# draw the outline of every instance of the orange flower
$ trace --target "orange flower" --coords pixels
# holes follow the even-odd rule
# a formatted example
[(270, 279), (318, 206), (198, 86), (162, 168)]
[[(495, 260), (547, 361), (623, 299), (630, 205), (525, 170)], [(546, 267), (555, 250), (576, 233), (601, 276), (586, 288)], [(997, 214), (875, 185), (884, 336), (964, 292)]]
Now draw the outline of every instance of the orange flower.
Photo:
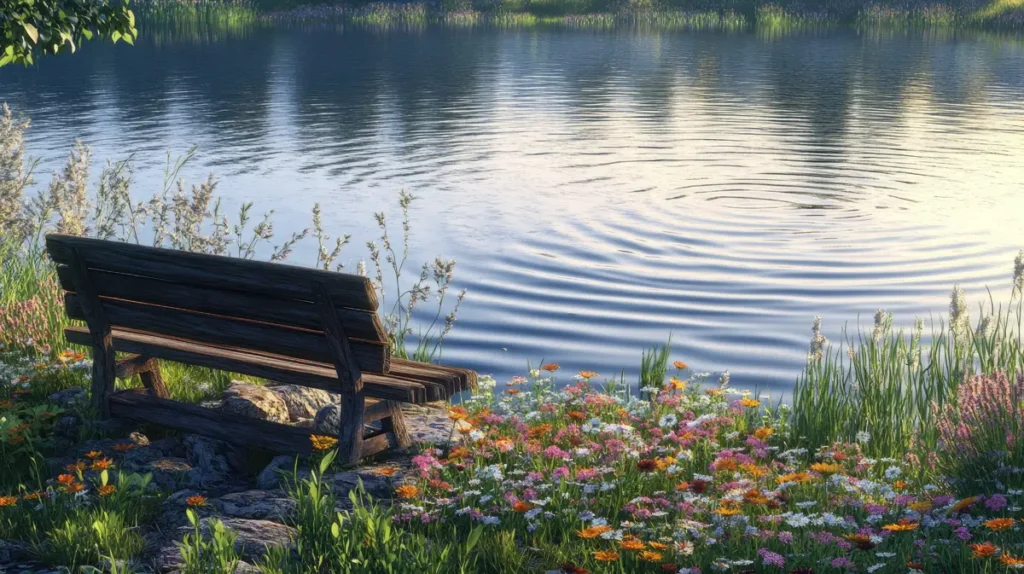
[(762, 440), (766, 440), (774, 434), (774, 429), (769, 427), (763, 427), (755, 430), (753, 434), (757, 439)]
[(114, 485), (106, 484), (108, 485), (103, 485), (99, 487), (98, 492), (101, 496), (107, 496), (115, 492), (116, 488)]
[(91, 466), (91, 470), (105, 470), (109, 469), (112, 465), (113, 461), (107, 458), (100, 459), (94, 460)]
[(515, 512), (520, 513), (524, 513), (534, 508), (534, 506), (524, 501), (518, 501), (513, 504), (512, 509)]
[(770, 498), (766, 496), (756, 489), (752, 489), (744, 493), (743, 497), (746, 502), (753, 505), (765, 505), (770, 502)]
[(910, 521), (902, 518), (899, 522), (882, 526), (882, 529), (892, 532), (903, 532), (917, 530), (919, 523)]
[(665, 550), (669, 548), (669, 545), (655, 541), (651, 541), (647, 543), (651, 547), (656, 550)]
[(999, 559), (1002, 564), (1009, 567), (1024, 566), (1024, 558), (1014, 557), (1006, 553), (1001, 554)]
[(661, 553), (650, 551), (644, 551), (639, 554), (642, 560), (649, 562), (657, 562), (661, 561), (663, 556)]
[(191, 496), (187, 498), (186, 502), (187, 506), (192, 507), (201, 507), (206, 506), (207, 502), (207, 498), (202, 495), (197, 494)]
[(756, 464), (752, 463), (745, 463), (740, 465), (741, 470), (751, 477), (755, 478), (759, 478), (770, 474), (769, 470)]
[(515, 445), (510, 439), (499, 439), (494, 442), (494, 446), (498, 451), (503, 452), (509, 452), (513, 450)]
[(18, 498), (14, 496), (0, 496), (0, 507), (11, 507), (16, 505), (18, 501)]
[(138, 445), (131, 443), (122, 443), (114, 445), (113, 449), (119, 452), (125, 452), (132, 449), (137, 448)]
[(690, 486), (689, 482), (684, 481), (679, 483), (675, 486), (676, 490), (680, 492), (684, 492), (688, 490)]
[(513, 389), (508, 389), (505, 391), (507, 395), (514, 396), (520, 393), (521, 392), (517, 389), (511, 388)]
[(807, 472), (799, 472), (782, 475), (775, 478), (776, 482), (780, 484), (788, 482), (798, 483), (805, 483), (810, 482), (813, 478)]
[(66, 470), (70, 473), (83, 472), (86, 468), (86, 463), (82, 461), (77, 461), (77, 462), (69, 464), (65, 466), (65, 470)]
[(961, 512), (965, 510), (978, 501), (979, 497), (975, 496), (973, 497), (966, 498), (957, 502), (951, 509), (952, 512)]
[(715, 513), (721, 516), (725, 517), (734, 516), (740, 514), (740, 510), (734, 506), (723, 506), (715, 510)]
[(841, 465), (833, 463), (815, 463), (809, 467), (813, 471), (827, 476), (841, 472), (844, 469)]
[(756, 408), (760, 406), (760, 401), (753, 399), (748, 398), (744, 398), (739, 401), (741, 405), (747, 408)]
[(44, 496), (44, 493), (40, 491), (35, 491), (37, 492), (27, 493), (22, 496), (26, 500), (37, 500)]
[(80, 483), (70, 483), (64, 487), (66, 492), (71, 493), (76, 493), (84, 490), (84, 485)]
[(717, 388), (709, 388), (704, 390), (705, 394), (709, 396), (716, 397), (720, 396), (724, 394), (724, 390)]
[(553, 372), (559, 369), (559, 364), (555, 363), (548, 363), (550, 364), (545, 364), (540, 368), (542, 369), (549, 372)]
[(577, 531), (577, 536), (584, 539), (593, 539), (605, 533), (613, 530), (610, 526), (604, 525), (594, 526)]
[(567, 413), (568, 418), (575, 421), (581, 421), (587, 419), (587, 414), (582, 411), (574, 410)]
[(987, 521), (983, 523), (985, 527), (992, 531), (1000, 531), (1009, 529), (1013, 527), (1015, 523), (1015, 519), (1011, 518), (995, 518)]
[(385, 467), (387, 468), (382, 468), (377, 470), (377, 474), (382, 476), (389, 477), (394, 476), (398, 471), (397, 469), (389, 467)]
[(612, 551), (596, 551), (592, 553), (596, 560), (600, 562), (609, 562), (616, 561), (620, 559), (619, 553)]
[(553, 425), (545, 423), (534, 427), (529, 429), (526, 435), (530, 438), (541, 438), (549, 434), (553, 429)]
[(896, 480), (893, 485), (894, 489), (897, 490), (903, 490), (909, 485), (904, 481), (900, 480)]
[(720, 458), (714, 462), (714, 470), (717, 472), (730, 472), (735, 471), (739, 468), (739, 464), (738, 460), (732, 457), (726, 457), (724, 458)]
[(448, 416), (449, 419), (457, 421), (460, 420), (465, 420), (468, 416), (468, 411), (462, 407), (457, 406), (449, 409)]
[(999, 550), (997, 546), (989, 542), (982, 543), (978, 543), (967, 545), (972, 551), (972, 558), (988, 558), (993, 556)]
[(590, 379), (595, 378), (599, 376), (597, 372), (583, 370), (579, 372), (579, 377), (589, 381)]
[(625, 539), (619, 542), (620, 548), (624, 550), (635, 551), (643, 550), (647, 545), (642, 541), (634, 539)]
[(685, 370), (688, 366), (685, 362), (679, 361), (675, 361), (673, 364), (675, 368), (679, 369), (680, 370)]
[(60, 484), (70, 484), (75, 481), (75, 477), (70, 474), (60, 474), (57, 479)]
[(852, 543), (861, 550), (868, 550), (873, 549), (876, 545), (876, 543), (872, 541), (872, 537), (864, 534), (851, 534), (843, 536), (845, 539)]
[(338, 443), (338, 439), (334, 437), (323, 435), (311, 435), (310, 439), (313, 449), (319, 451), (325, 451), (331, 449)]
[(95, 459), (99, 458), (104, 455), (102, 451), (94, 451), (96, 450), (86, 453), (86, 458), (91, 459)]
[(395, 489), (395, 493), (401, 498), (405, 499), (409, 499), (414, 498), (420, 494), (420, 492), (418, 488), (412, 485), (403, 485)]
[(687, 382), (686, 380), (681, 380), (675, 377), (670, 377), (670, 386), (675, 390), (683, 390), (686, 388)]

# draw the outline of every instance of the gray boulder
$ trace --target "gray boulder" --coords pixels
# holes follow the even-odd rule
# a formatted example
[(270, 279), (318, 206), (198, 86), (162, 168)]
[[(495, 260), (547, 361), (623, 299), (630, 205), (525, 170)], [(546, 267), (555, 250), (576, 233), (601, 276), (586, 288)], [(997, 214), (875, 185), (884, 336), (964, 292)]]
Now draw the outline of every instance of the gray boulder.
[(323, 390), (299, 385), (280, 384), (266, 387), (279, 396), (286, 405), (290, 421), (298, 421), (315, 417), (318, 411), (329, 404), (338, 404), (341, 396)]
[(238, 381), (233, 381), (231, 385), (223, 394), (223, 399), (218, 409), (227, 412), (273, 422), (284, 423), (289, 422), (289, 413), (287, 404), (281, 396), (268, 388)]

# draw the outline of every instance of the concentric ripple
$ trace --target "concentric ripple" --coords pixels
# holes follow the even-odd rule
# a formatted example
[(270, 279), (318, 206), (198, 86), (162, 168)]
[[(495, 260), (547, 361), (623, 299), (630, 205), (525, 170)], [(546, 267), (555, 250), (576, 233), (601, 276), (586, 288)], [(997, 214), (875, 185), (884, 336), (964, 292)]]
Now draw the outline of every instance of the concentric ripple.
[[(212, 43), (145, 43), (132, 49), (91, 44), (72, 58), (46, 59), (37, 70), (0, 70), (0, 97), (34, 120), (27, 146), (41, 161), (37, 179), (60, 166), (75, 138), (83, 139), (101, 162), (135, 153), (135, 191), (142, 199), (161, 189), (166, 149), (181, 153), (194, 142), (201, 152), (183, 175), (192, 183), (215, 171), (227, 208), (255, 200), (258, 209), (275, 209), (278, 234), (308, 226), (311, 205), (322, 203), (329, 233), (354, 235), (344, 257), (350, 268), (366, 254), (364, 243), (378, 234), (371, 214), (385, 209), (397, 234), (396, 192), (405, 189), (415, 194), (410, 271), (438, 254), (458, 259), (457, 286), (470, 290), (445, 350), (445, 360), (506, 378), (541, 360), (559, 361), (565, 370), (593, 369), (605, 376), (636, 376), (642, 351), (672, 336), (675, 356), (704, 371), (730, 370), (734, 383), (786, 393), (804, 362), (813, 315), (823, 315), (828, 338), (836, 341), (844, 324), (868, 323), (878, 307), (894, 312), (899, 324), (945, 312), (951, 287), (958, 282), (975, 299), (1009, 292), (1013, 257), (1024, 244), (1024, 51), (1021, 39), (988, 37), (863, 36), (843, 31), (766, 40), (740, 34), (543, 30), (297, 31), (282, 28)], [(294, 256), (297, 263), (313, 261), (316, 247), (308, 242)]]

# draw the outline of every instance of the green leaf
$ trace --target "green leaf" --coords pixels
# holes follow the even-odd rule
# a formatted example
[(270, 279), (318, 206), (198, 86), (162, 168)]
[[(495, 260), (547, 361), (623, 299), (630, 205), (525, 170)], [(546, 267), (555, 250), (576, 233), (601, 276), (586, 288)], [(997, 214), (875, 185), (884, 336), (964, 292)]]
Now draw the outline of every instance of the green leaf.
[(32, 24), (26, 22), (21, 24), (22, 25), (27, 35), (32, 39), (33, 43), (38, 43), (38, 38), (39, 36), (37, 28)]
[(122, 38), (122, 35), (120, 31), (115, 30), (111, 33), (111, 37), (112, 39), (115, 44)]
[(134, 45), (134, 40), (131, 34), (126, 34), (123, 36), (123, 40), (130, 45)]
[(82, 33), (86, 40), (91, 40), (93, 37), (93, 33), (91, 30), (87, 29), (82, 29)]

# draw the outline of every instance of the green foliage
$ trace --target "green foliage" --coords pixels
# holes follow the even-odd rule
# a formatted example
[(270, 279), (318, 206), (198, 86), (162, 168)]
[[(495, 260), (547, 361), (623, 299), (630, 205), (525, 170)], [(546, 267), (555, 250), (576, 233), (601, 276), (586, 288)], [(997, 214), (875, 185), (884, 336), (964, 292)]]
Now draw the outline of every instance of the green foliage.
[(640, 389), (655, 388), (659, 389), (665, 382), (668, 369), (668, 364), (671, 346), (671, 334), (665, 345), (659, 346), (643, 352), (641, 365), (640, 378)]
[(189, 522), (193, 528), (193, 532), (185, 535), (180, 546), (180, 550), (183, 561), (182, 573), (187, 574), (230, 573), (234, 572), (240, 559), (239, 554), (235, 547), (237, 535), (225, 526), (221, 521), (214, 519), (209, 519), (207, 523), (210, 533), (209, 540), (204, 539), (201, 530), (201, 522), (198, 515), (193, 509), (189, 508), (186, 513)]
[(75, 512), (61, 525), (49, 531), (43, 544), (37, 545), (37, 553), (44, 563), (56, 566), (64, 566), (74, 571), (80, 566), (98, 563), (104, 556), (112, 561), (132, 559), (140, 555), (144, 549), (145, 541), (138, 533), (128, 528), (130, 525), (120, 513), (93, 509), (83, 509)]
[(854, 442), (859, 432), (867, 432), (871, 437), (864, 451), (877, 457), (901, 457), (913, 447), (915, 452), (933, 452), (938, 439), (934, 406), (942, 407), (955, 398), (960, 384), (975, 372), (987, 374), (1002, 372), (1012, 377), (1024, 371), (1024, 348), (1021, 343), (1022, 306), (1020, 301), (1005, 308), (996, 306), (991, 299), (987, 309), (982, 306), (976, 326), (972, 330), (962, 292), (956, 289), (953, 294), (949, 324), (941, 322), (933, 328), (930, 343), (922, 342), (923, 321), (918, 321), (913, 331), (893, 330), (891, 316), (880, 309), (872, 333), (858, 333), (856, 341), (844, 334), (840, 349), (832, 349), (820, 331), (820, 322), (816, 320), (808, 361), (794, 388), (791, 439), (797, 443), (813, 446), (839, 441)]
[(94, 37), (109, 38), (115, 43), (122, 40), (132, 45), (137, 35), (134, 14), (128, 8), (128, 0), (120, 2), (109, 2), (102, 0), (5, 0), (0, 7), (0, 37), (2, 41), (0, 57), (0, 67), (11, 63), (32, 64), (40, 54), (53, 54), (63, 51), (74, 52), (79, 44)]

